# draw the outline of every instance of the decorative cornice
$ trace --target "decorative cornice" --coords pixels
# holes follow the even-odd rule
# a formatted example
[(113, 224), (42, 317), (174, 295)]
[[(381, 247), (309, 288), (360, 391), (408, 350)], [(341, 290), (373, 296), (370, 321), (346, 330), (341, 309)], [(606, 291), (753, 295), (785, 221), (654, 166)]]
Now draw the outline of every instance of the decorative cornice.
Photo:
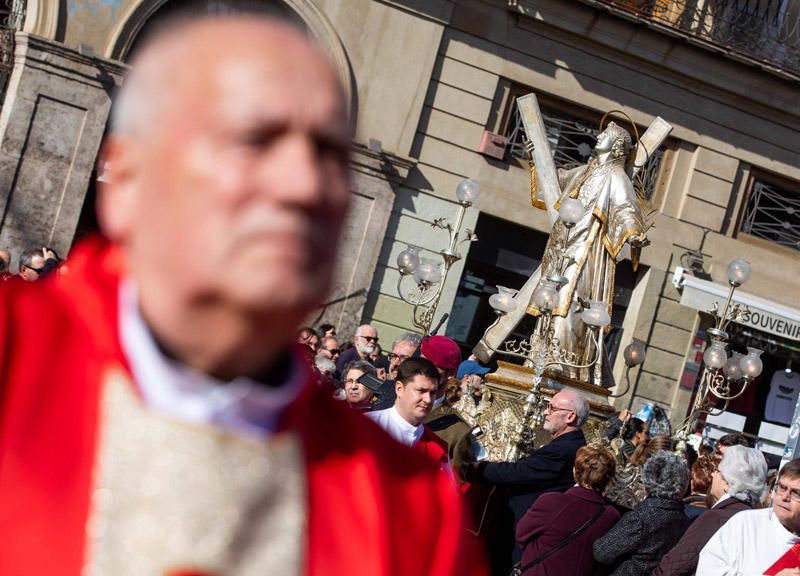
[[(22, 65), (43, 69), (67, 77), (76, 78), (83, 82), (106, 87), (119, 83), (128, 68), (116, 61), (96, 56), (84, 55), (60, 43), (34, 35), (19, 31), (15, 36), (15, 66)], [(70, 65), (64, 65), (65, 60)]]

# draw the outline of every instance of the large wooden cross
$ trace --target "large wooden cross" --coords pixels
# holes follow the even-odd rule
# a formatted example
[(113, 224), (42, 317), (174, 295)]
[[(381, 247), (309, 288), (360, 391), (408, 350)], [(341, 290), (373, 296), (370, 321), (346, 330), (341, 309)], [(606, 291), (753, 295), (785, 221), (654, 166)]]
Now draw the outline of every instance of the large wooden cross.
[[(551, 222), (555, 223), (558, 217), (555, 205), (562, 193), (558, 181), (558, 177), (553, 155), (550, 148), (541, 112), (535, 94), (531, 93), (517, 99), (517, 104), (527, 138), (533, 145), (533, 157), (536, 167), (537, 186), (546, 205)], [(491, 348), (498, 349), (523, 318), (534, 291), (538, 285), (541, 275), (540, 266), (532, 274), (515, 297), (516, 307), (514, 312), (506, 314), (491, 330), (486, 332), (473, 351), (481, 361), (488, 362), (494, 354)], [(636, 150), (633, 177), (640, 170), (649, 157), (663, 142), (672, 130), (672, 126), (660, 117), (656, 117), (641, 138)]]

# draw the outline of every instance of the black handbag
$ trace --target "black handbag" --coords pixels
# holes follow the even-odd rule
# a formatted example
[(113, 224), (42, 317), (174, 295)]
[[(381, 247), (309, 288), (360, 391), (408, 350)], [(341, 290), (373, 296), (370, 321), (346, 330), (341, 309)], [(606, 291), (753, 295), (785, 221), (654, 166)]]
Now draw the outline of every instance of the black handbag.
[(516, 563), (509, 572), (509, 576), (522, 576), (527, 570), (546, 559), (557, 552), (562, 549), (590, 527), (604, 512), (608, 505), (603, 505), (596, 514), (573, 532), (557, 545), (533, 560), (522, 566), (521, 561)]

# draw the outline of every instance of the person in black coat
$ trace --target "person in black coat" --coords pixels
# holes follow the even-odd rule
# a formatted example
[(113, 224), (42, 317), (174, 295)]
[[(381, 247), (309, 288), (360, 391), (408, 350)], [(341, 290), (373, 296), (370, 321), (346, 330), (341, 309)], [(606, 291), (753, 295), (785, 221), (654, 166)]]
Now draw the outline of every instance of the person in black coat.
[(552, 441), (529, 456), (516, 462), (478, 463), (474, 479), (507, 489), (509, 493), (507, 508), (501, 506), (497, 528), (489, 536), (489, 547), (494, 574), (507, 572), (512, 563), (521, 560), (521, 550), (514, 540), (514, 530), (517, 523), (531, 506), (539, 495), (545, 492), (562, 492), (574, 485), (573, 468), (577, 451), (587, 443), (580, 428), (588, 417), (588, 404), (581, 394), (572, 390), (562, 390), (553, 396), (545, 413), (544, 429), (552, 434)]
[(682, 497), (688, 487), (689, 473), (684, 461), (679, 455), (659, 449), (644, 465), (641, 474), (647, 497), (626, 515), (608, 532), (594, 543), (593, 552), (596, 561), (609, 567), (611, 576), (638, 576), (652, 573), (662, 558), (678, 541), (691, 523), (683, 511)]

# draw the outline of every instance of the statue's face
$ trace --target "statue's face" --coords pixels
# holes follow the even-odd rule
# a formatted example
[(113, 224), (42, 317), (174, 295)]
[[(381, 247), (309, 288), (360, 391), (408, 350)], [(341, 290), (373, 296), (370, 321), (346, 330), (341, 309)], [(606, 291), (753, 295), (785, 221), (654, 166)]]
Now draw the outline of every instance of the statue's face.
[(611, 128), (616, 126), (611, 122), (606, 129), (598, 135), (595, 148), (595, 151), (599, 154), (611, 151), (617, 138), (616, 130)]

